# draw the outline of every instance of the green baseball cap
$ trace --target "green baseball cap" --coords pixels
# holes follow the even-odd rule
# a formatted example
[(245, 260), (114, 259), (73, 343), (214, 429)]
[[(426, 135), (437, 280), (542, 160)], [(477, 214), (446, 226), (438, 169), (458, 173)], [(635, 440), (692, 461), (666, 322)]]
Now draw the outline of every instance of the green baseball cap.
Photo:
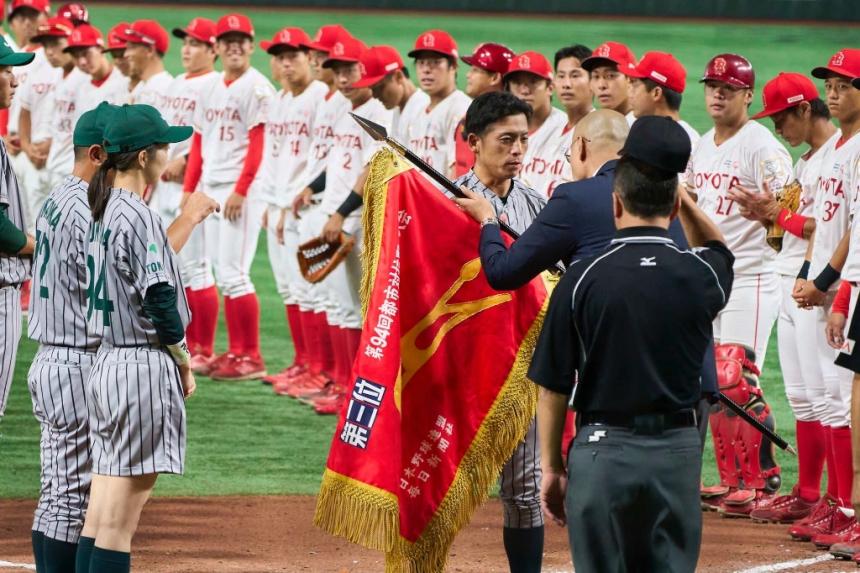
[(0, 34), (0, 66), (22, 66), (31, 63), (35, 57), (35, 53), (29, 52), (17, 52), (11, 48), (5, 38)]
[(191, 127), (170, 126), (153, 106), (142, 104), (127, 104), (118, 108), (112, 115), (104, 130), (104, 142), (105, 150), (109, 153), (122, 153), (136, 151), (155, 144), (165, 144), (181, 142), (191, 137), (193, 132)]
[(105, 139), (104, 135), (106, 126), (111, 122), (114, 115), (119, 111), (120, 107), (104, 101), (98, 105), (95, 109), (85, 112), (78, 120), (75, 126), (73, 136), (73, 145), (76, 147), (89, 147), (93, 145), (103, 145)]

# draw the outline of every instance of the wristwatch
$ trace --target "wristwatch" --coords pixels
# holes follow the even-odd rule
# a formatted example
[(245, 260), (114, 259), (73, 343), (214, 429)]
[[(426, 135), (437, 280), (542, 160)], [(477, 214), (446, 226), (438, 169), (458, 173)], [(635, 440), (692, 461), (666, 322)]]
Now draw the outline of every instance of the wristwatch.
[(482, 228), (487, 225), (498, 225), (499, 223), (498, 219), (495, 217), (490, 217), (483, 219), (480, 223), (480, 227)]

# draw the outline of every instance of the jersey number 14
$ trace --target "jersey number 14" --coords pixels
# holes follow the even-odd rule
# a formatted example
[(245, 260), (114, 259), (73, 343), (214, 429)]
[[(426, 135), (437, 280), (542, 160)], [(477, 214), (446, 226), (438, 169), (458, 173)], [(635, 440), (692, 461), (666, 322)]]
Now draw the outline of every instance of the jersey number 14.
[(92, 314), (93, 310), (102, 310), (103, 326), (111, 326), (111, 318), (110, 316), (114, 309), (114, 304), (107, 296), (107, 291), (105, 277), (105, 261), (103, 260), (97, 276), (95, 270), (95, 261), (90, 254), (87, 258), (88, 279), (87, 292), (87, 319), (89, 320)]

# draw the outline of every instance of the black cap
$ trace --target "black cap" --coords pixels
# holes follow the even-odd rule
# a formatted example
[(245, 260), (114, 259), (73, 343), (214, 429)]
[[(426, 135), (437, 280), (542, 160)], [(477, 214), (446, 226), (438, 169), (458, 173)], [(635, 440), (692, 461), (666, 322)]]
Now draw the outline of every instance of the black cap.
[(691, 152), (691, 145), (690, 138), (680, 124), (671, 118), (664, 116), (641, 116), (634, 122), (630, 130), (624, 146), (618, 154), (632, 158), (658, 169), (671, 173), (683, 173), (686, 169)]

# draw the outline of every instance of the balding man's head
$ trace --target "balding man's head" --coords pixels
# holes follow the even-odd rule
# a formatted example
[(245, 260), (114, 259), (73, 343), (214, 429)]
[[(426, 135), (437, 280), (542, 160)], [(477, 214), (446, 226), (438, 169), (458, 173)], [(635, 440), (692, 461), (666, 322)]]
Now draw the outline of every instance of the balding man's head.
[(625, 116), (613, 110), (601, 109), (589, 113), (577, 123), (573, 135), (571, 153), (571, 163), (574, 179), (577, 180), (589, 177), (606, 162), (617, 157), (626, 140), (629, 131), (629, 127)]

